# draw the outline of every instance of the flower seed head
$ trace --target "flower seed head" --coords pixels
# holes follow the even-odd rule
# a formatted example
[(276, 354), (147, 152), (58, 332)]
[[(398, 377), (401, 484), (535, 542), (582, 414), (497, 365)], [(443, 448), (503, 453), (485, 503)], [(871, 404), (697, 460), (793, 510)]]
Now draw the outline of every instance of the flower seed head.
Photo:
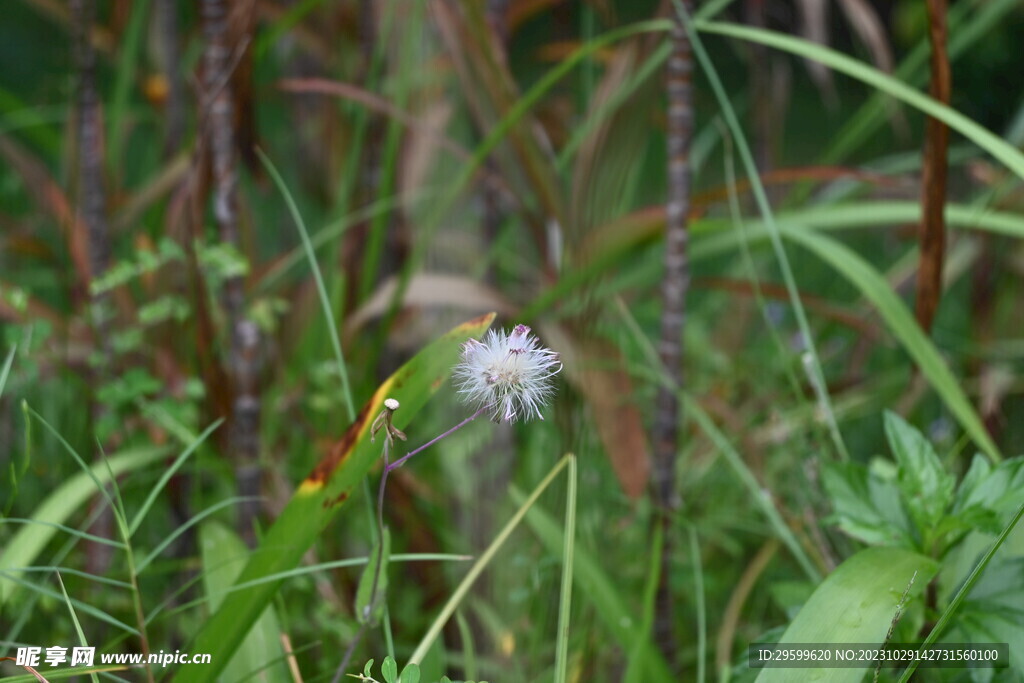
[(396, 399), (388, 398), (383, 401), (385, 408), (391, 411), (396, 411), (400, 407), (400, 403)]
[(489, 330), (482, 342), (472, 338), (463, 344), (461, 358), (453, 373), (460, 395), (465, 402), (478, 407), (488, 407), (494, 421), (514, 422), (518, 419), (528, 420), (534, 417), (543, 419), (540, 410), (554, 394), (553, 378), (562, 368), (558, 353), (543, 347), (526, 325), (518, 325), (510, 332)]

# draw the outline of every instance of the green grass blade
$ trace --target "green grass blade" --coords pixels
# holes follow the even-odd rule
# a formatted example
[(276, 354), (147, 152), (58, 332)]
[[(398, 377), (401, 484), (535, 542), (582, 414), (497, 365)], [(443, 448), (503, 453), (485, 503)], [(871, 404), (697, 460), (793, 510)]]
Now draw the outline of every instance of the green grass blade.
[(1020, 178), (1024, 179), (1024, 154), (982, 126), (951, 108), (922, 93), (901, 81), (858, 60), (819, 44), (792, 36), (771, 31), (727, 23), (701, 22), (695, 25), (700, 32), (727, 36), (772, 47), (822, 64), (834, 70), (852, 77), (880, 91), (884, 92), (945, 123), (999, 160)]
[[(403, 430), (425, 404), (432, 393), (443, 384), (458, 357), (460, 344), (470, 337), (480, 335), (493, 322), (494, 314), (488, 314), (458, 326), (425, 348), (381, 385), (366, 404), (342, 438), (299, 487), (284, 510), (268, 531), (237, 580), (239, 584), (296, 568), (301, 562), (303, 556), (379, 458), (379, 447), (370, 443), (370, 424), (382, 409), (385, 398), (395, 398), (402, 406), (394, 415), (395, 426)], [(280, 581), (274, 581), (231, 593), (203, 625), (189, 648), (194, 651), (212, 654), (212, 665), (186, 668), (178, 673), (177, 680), (187, 683), (208, 683), (215, 679), (248, 630), (275, 594)]]
[[(947, 606), (922, 644), (924, 646), (934, 643), (942, 634), (963, 601), (969, 594), (999, 549), (1024, 515), (1024, 504), (1022, 504), (984, 556), (974, 568), (967, 579)], [(918, 662), (914, 662), (905, 670), (900, 679), (900, 683), (907, 683), (916, 669)]]
[(822, 576), (810, 559), (797, 539), (776, 508), (770, 497), (747, 466), (743, 459), (731, 444), (726, 436), (718, 428), (696, 400), (684, 393), (683, 398), (686, 411), (690, 414), (701, 429), (712, 441), (736, 473), (752, 498), (765, 516), (778, 538), (786, 545), (809, 579), (818, 582)]
[(565, 683), (567, 679), (569, 628), (570, 623), (574, 552), (575, 552), (576, 501), (577, 482), (576, 461), (574, 454), (569, 454), (567, 477), (566, 509), (563, 554), (563, 564), (561, 580), (558, 623), (556, 641), (555, 683)]
[(695, 527), (689, 526), (689, 541), (691, 558), (694, 574), (694, 589), (697, 617), (697, 683), (704, 683), (706, 675), (707, 643), (707, 622), (703, 568), (698, 536)]
[(8, 353), (3, 365), (3, 367), (0, 371), (0, 396), (2, 396), (13, 362), (14, 357), (18, 346), (14, 344)]
[(643, 660), (642, 656), (644, 645), (650, 641), (652, 634), (657, 589), (660, 579), (662, 560), (664, 549), (664, 526), (660, 524), (655, 524), (651, 545), (652, 551), (649, 559), (648, 573), (644, 587), (642, 601), (643, 609), (641, 624), (634, 637), (623, 679), (624, 683), (644, 683), (644, 674), (642, 667)]
[[(118, 628), (134, 636), (141, 635), (137, 629), (121, 621), (99, 609), (75, 599), (69, 598), (72, 604), (83, 614), (87, 614)], [(11, 582), (43, 596), (51, 598), (59, 602), (64, 602), (64, 597), (58, 592), (30, 582), (17, 576), (14, 572), (0, 570), (0, 576)]]
[[(938, 566), (932, 559), (908, 551), (894, 548), (869, 548), (858, 553), (841, 564), (814, 592), (788, 627), (779, 643), (883, 643), (905, 589), (913, 581), (910, 595), (920, 593), (937, 571)], [(799, 669), (800, 679), (834, 683), (860, 683), (871, 666), (869, 662), (864, 668)], [(757, 679), (757, 683), (770, 683), (794, 680), (794, 669), (780, 668), (764, 668)]]
[(128, 529), (128, 537), (133, 536), (139, 527), (160, 493), (169, 481), (186, 460), (223, 421), (222, 417), (209, 426), (189, 447), (184, 450), (171, 466), (167, 468), (152, 490), (132, 522)]
[(356, 415), (347, 369), (330, 302), (310, 238), (303, 219), (294, 200), (277, 169), (261, 149), (256, 148), (256, 152), (284, 198), (301, 237), (314, 279), (332, 346), (339, 374), (342, 380), (342, 387), (348, 419), (351, 423), (355, 421)]
[(221, 509), (232, 505), (258, 499), (255, 497), (232, 497), (215, 504), (199, 512), (174, 530), (166, 537), (142, 560), (137, 564), (136, 573), (140, 574), (156, 559), (162, 554), (165, 549), (190, 528)]
[[(87, 473), (83, 472), (74, 475), (50, 494), (32, 513), (30, 519), (37, 523), (45, 524), (49, 528), (41, 529), (35, 525), (20, 530), (0, 553), (0, 570), (8, 570), (32, 565), (37, 557), (65, 520), (95, 495), (97, 486), (104, 487), (109, 480), (108, 468), (100, 462)], [(167, 447), (146, 447), (127, 451), (113, 456), (108, 460), (110, 469), (116, 476), (148, 466), (165, 456), (168, 451)], [(0, 578), (0, 605), (4, 604), (17, 591), (15, 585)], [(48, 525), (61, 525), (54, 528)]]
[[(56, 574), (66, 606), (67, 606), (77, 635), (80, 646), (84, 647), (88, 647), (88, 643), (85, 636), (76, 613), (68, 595), (59, 570)], [(98, 683), (98, 678), (95, 673), (91, 673), (90, 678), (94, 683)]]
[(35, 525), (57, 529), (77, 538), (120, 549), (125, 549), (128, 547), (123, 542), (85, 532), (70, 526), (57, 523), (28, 518), (22, 518), (8, 517), (0, 520), (0, 524), (14, 523), (18, 524)]
[[(614, 583), (605, 572), (600, 562), (585, 551), (577, 547), (574, 554), (574, 580), (578, 583), (579, 594), (593, 606), (598, 617), (619, 646), (627, 652), (635, 643), (637, 619), (627, 606), (627, 600), (621, 597)], [(534, 507), (527, 513), (526, 522), (550, 554), (555, 555), (561, 552), (564, 544), (563, 532), (555, 521), (542, 509)], [(674, 679), (664, 659), (648, 638), (641, 645), (640, 659), (645, 681), (670, 681)], [(520, 504), (527, 498), (513, 486), (510, 493), (513, 501)]]
[(959, 423), (980, 448), (995, 462), (1002, 460), (1001, 454), (963, 390), (960, 383), (941, 357), (933, 343), (917, 324), (911, 313), (883, 276), (858, 254), (844, 245), (823, 235), (797, 230), (785, 229), (786, 236), (806, 247), (828, 263), (857, 287), (860, 291), (876, 308), (890, 329), (913, 359)]
[[(807, 369), (813, 380), (821, 386), (827, 386), (816, 346), (796, 284), (795, 278), (779, 232), (774, 220), (774, 215), (751, 151), (746, 141), (743, 130), (715, 68), (696, 31), (693, 23), (679, 0), (674, 0), (673, 4), (690, 40), (694, 53), (713, 89), (724, 119), (746, 172), (758, 207), (768, 229), (770, 239), (808, 358)], [(848, 460), (849, 456), (841, 434), (836, 431), (829, 431), (837, 454), (842, 460)], [(821, 398), (829, 414), (834, 414), (829, 395), (825, 393)]]
[(131, 14), (123, 38), (119, 43), (119, 58), (110, 113), (108, 134), (109, 148), (108, 164), (111, 168), (119, 169), (121, 161), (121, 150), (125, 141), (125, 135), (122, 129), (127, 109), (129, 93), (135, 82), (135, 68), (139, 60), (139, 49), (145, 28), (149, 7), (149, 0), (138, 0), (131, 4)]
[(127, 582), (101, 576), (64, 566), (53, 565), (47, 566), (18, 567), (18, 571), (23, 573), (27, 572), (54, 573), (76, 576), (98, 583), (128, 589), (132, 589), (132, 584)]
[(554, 466), (529, 496), (522, 501), (519, 508), (473, 565), (448, 600), (409, 659), (409, 663), (422, 664), (424, 658), (445, 625), (475, 581), (493, 559), (504, 543), (523, 519), (526, 514), (556, 477), (573, 459), (572, 454), (567, 454)]

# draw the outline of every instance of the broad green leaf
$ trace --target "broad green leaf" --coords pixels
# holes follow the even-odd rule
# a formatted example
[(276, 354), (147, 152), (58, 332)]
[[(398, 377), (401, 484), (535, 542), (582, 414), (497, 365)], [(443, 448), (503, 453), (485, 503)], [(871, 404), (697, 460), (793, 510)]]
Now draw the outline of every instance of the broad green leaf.
[[(282, 631), (274, 607), (270, 603), (258, 618), (224, 668), (223, 679), (229, 681), (244, 680), (258, 670), (260, 675), (253, 679), (270, 683), (288, 683), (291, 679), (285, 660), (285, 654), (280, 638)], [(216, 609), (225, 598), (225, 593), (233, 584), (249, 556), (249, 552), (243, 541), (227, 527), (217, 521), (209, 521), (201, 525), (199, 531), (199, 541), (202, 560), (204, 589), (209, 599), (210, 609)]]
[[(893, 548), (869, 548), (858, 553), (844, 562), (818, 587), (783, 634), (780, 643), (883, 643), (902, 596), (913, 579), (908, 598), (919, 595), (937, 571), (938, 564), (926, 557), (906, 550)], [(798, 679), (832, 683), (837, 682), (858, 683), (864, 679), (866, 668), (793, 669), (779, 668), (764, 668), (757, 679), (758, 683), (784, 682)]]
[[(146, 467), (164, 457), (169, 449), (165, 447), (146, 447), (126, 451), (112, 456), (105, 462), (98, 463), (91, 468), (91, 474), (83, 471), (73, 476), (51, 493), (31, 514), (30, 518), (39, 524), (24, 525), (0, 553), (0, 572), (33, 565), (37, 557), (58, 530), (63, 522), (97, 493), (96, 481), (103, 485), (110, 481), (111, 473), (116, 477), (128, 472)], [(7, 601), (20, 589), (20, 585), (0, 575), (0, 606)]]
[(395, 661), (391, 656), (386, 656), (381, 666), (382, 675), (384, 678), (386, 683), (397, 683), (397, 666)]
[(952, 501), (955, 483), (953, 476), (946, 472), (931, 444), (920, 432), (894, 413), (886, 411), (884, 418), (886, 436), (899, 467), (898, 482), (908, 509), (919, 528), (923, 531), (934, 528), (940, 523), (947, 508)]
[(390, 558), (390, 530), (385, 526), (382, 536), (375, 545), (371, 553), (370, 560), (361, 575), (357, 590), (355, 611), (357, 620), (360, 624), (367, 624), (374, 626), (380, 623), (386, 604), (385, 598), (387, 589), (387, 571)]
[[(269, 575), (291, 570), (298, 566), (303, 556), (379, 458), (380, 444), (370, 444), (369, 433), (371, 424), (388, 397), (397, 399), (402, 407), (393, 415), (396, 426), (403, 430), (444, 381), (457, 360), (461, 342), (485, 332), (495, 315), (488, 314), (458, 326), (425, 348), (383, 383), (359, 412), (356, 420), (301, 485), (252, 555), (236, 583), (252, 582)], [(175, 679), (187, 683), (208, 683), (215, 680), (254, 622), (276, 593), (281, 580), (257, 584), (231, 593), (203, 625), (190, 647), (193, 651), (211, 654), (211, 665), (182, 668)]]
[(419, 666), (414, 663), (409, 663), (402, 672), (400, 679), (400, 683), (419, 683), (420, 677), (420, 671)]

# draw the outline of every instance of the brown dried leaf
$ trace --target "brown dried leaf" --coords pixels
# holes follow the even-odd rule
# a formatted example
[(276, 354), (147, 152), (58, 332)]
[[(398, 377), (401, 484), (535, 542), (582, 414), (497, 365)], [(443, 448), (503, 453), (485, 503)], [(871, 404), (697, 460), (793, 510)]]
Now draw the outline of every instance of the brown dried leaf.
[(590, 407), (596, 428), (620, 485), (630, 498), (636, 499), (644, 494), (650, 475), (650, 450), (640, 411), (633, 400), (633, 388), (629, 374), (623, 369), (624, 361), (620, 351), (612, 345), (586, 337), (563, 326), (544, 326), (544, 335), (562, 355), (567, 380), (580, 391)]

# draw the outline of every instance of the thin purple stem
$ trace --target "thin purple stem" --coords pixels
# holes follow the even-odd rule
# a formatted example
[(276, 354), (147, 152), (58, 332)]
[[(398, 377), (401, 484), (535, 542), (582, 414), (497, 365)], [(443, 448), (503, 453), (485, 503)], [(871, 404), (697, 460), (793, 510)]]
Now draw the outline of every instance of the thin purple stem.
[(455, 432), (478, 417), (484, 412), (492, 407), (494, 404), (489, 404), (480, 408), (473, 414), (458, 424), (426, 443), (417, 448), (393, 463), (385, 466), (385, 474), (390, 471), (396, 469), (404, 464), (409, 459), (429, 447)]
[[(337, 683), (347, 667), (356, 648), (364, 635), (377, 600), (377, 593), (383, 565), (383, 556), (384, 528), (383, 512), (386, 484), (389, 473), (403, 464), (408, 459), (455, 432), (478, 417), (494, 405), (489, 404), (480, 408), (473, 414), (445, 432), (417, 448), (393, 463), (389, 463), (391, 439), (390, 432), (386, 433), (383, 451), (384, 464), (378, 492), (377, 511), (378, 539), (379, 548), (369, 600), (366, 608), (369, 612), (365, 618), (359, 630), (347, 649), (340, 665), (336, 671), (331, 683)], [(373, 557), (371, 552), (371, 562)]]

